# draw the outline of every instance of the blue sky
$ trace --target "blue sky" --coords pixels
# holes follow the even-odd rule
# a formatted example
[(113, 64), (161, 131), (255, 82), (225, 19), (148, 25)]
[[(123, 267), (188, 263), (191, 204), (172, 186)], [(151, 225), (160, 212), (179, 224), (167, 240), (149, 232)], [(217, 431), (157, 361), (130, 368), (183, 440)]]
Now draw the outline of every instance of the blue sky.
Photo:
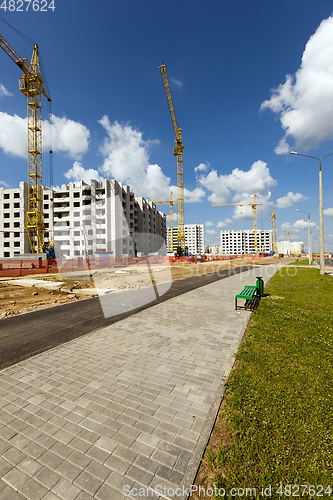
[[(167, 197), (176, 182), (176, 160), (173, 154), (174, 136), (161, 76), (158, 66), (165, 61), (178, 124), (183, 129), (185, 204), (185, 223), (205, 223), (207, 244), (218, 243), (220, 229), (250, 229), (252, 225), (252, 208), (211, 208), (212, 203), (250, 202), (255, 191), (263, 206), (258, 208), (258, 228), (269, 229), (272, 206), (276, 206), (278, 238), (289, 226), (292, 240), (304, 240), (307, 247), (307, 216), (294, 209), (312, 212), (318, 208), (318, 162), (312, 159), (290, 156), (290, 150), (321, 157), (333, 151), (333, 10), (331, 1), (281, 0), (237, 0), (183, 1), (130, 0), (116, 1), (55, 0), (55, 10), (46, 12), (12, 12), (1, 10), (0, 14), (16, 28), (38, 43), (52, 100), (53, 124), (53, 178), (56, 186), (83, 178), (114, 178), (129, 184), (137, 195), (152, 199)], [(26, 113), (25, 97), (17, 90), (20, 71), (5, 53), (0, 51), (0, 185), (14, 187), (27, 178), (25, 117)], [(333, 251), (333, 155), (323, 160), (325, 231), (326, 246)], [(22, 57), (31, 58), (32, 48), (5, 24), (0, 23), (0, 32)], [(319, 250), (319, 215), (316, 211), (311, 217)], [(48, 183), (48, 155), (44, 154), (44, 180)], [(44, 139), (50, 136), (50, 128), (44, 125)], [(44, 117), (47, 118), (47, 104), (44, 100)]]

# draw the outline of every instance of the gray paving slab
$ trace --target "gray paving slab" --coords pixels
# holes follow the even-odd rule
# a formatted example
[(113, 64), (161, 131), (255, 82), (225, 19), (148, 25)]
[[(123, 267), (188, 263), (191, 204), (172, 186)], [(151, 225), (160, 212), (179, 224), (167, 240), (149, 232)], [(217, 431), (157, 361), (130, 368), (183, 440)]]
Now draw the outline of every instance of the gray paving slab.
[(236, 354), (251, 313), (234, 310), (234, 296), (247, 284), (255, 284), (255, 276), (262, 276), (266, 283), (280, 266), (264, 266), (210, 284), (164, 302), (93, 333), (86, 335), (0, 371), (0, 460), (1, 498), (41, 500), (67, 500), (136, 498), (146, 490), (146, 496), (156, 494), (155, 498), (186, 498), (186, 490), (192, 483), (210, 434)]

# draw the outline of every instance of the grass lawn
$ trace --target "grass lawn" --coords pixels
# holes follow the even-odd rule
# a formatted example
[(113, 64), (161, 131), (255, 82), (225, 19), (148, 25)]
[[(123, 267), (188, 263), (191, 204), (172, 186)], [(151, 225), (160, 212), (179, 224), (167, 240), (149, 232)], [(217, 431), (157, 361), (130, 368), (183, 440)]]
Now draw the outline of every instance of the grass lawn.
[[(309, 265), (309, 260), (307, 257), (306, 259), (302, 259), (302, 260), (295, 261), (289, 264), (290, 265)], [(319, 259), (312, 259), (312, 264), (317, 260)]]
[[(228, 381), (222, 413), (219, 417), (221, 432), (221, 445), (214, 451), (207, 448), (204, 460), (208, 466), (215, 485), (227, 489), (257, 487), (260, 494), (262, 486), (272, 485), (272, 498), (282, 498), (287, 496), (312, 497), (322, 496), (328, 498), (327, 486), (331, 485), (333, 495), (333, 278), (327, 275), (320, 275), (319, 270), (295, 269), (295, 277), (291, 268), (284, 268), (271, 278), (265, 290), (268, 296), (262, 299), (257, 310), (253, 313), (245, 336), (238, 352), (236, 364)], [(285, 490), (285, 485), (315, 485), (315, 490), (295, 487)], [(283, 484), (282, 495), (276, 489)]]

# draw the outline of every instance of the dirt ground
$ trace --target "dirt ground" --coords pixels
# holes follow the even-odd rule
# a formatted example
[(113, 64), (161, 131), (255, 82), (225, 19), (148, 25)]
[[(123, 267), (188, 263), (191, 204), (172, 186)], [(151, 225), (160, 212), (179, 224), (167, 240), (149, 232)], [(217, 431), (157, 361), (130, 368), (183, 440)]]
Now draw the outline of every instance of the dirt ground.
[[(26, 276), (18, 278), (0, 278), (0, 318), (9, 317), (63, 304), (96, 296), (106, 289), (110, 293), (115, 293), (128, 289), (137, 289), (151, 286), (152, 282), (151, 278), (152, 274), (156, 284), (172, 280), (184, 279), (188, 277), (215, 272), (224, 269), (229, 269), (245, 265), (257, 265), (276, 262), (277, 258), (265, 259), (240, 259), (192, 264), (187, 264), (167, 266), (153, 266), (150, 271), (144, 266), (133, 266), (121, 269), (103, 269), (62, 274), (49, 274)], [(42, 286), (41, 280), (54, 283), (56, 288), (50, 289)], [(24, 283), (25, 279), (33, 283)]]

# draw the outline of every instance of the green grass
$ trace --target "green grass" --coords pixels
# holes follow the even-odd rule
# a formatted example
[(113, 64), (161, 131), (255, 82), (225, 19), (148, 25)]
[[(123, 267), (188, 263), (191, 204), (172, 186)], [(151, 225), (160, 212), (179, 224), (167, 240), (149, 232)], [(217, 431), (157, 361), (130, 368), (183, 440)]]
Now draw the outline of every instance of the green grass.
[[(309, 259), (307, 258), (305, 259), (304, 259), (296, 261), (290, 263), (289, 265), (308, 265), (309, 263)], [(319, 259), (312, 259), (312, 264), (317, 260)]]
[[(206, 459), (211, 465), (217, 486), (229, 489), (233, 487), (258, 487), (279, 484), (287, 485), (302, 484), (333, 486), (333, 315), (332, 311), (333, 297), (333, 277), (319, 274), (319, 270), (297, 269), (296, 276), (289, 276), (291, 268), (284, 268), (271, 278), (264, 292), (270, 295), (262, 299), (257, 310), (253, 313), (244, 339), (237, 354), (237, 364), (230, 376), (226, 391), (226, 409), (222, 417), (232, 432), (231, 442), (220, 446), (216, 453), (209, 452)], [(273, 494), (271, 498), (283, 498), (279, 494)]]

